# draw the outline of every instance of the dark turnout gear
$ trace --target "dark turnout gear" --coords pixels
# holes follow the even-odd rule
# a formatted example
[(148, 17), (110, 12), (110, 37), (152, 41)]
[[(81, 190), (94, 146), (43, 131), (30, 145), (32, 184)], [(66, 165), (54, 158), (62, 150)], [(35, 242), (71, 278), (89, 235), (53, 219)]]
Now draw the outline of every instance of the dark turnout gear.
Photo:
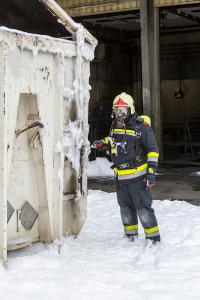
[(138, 118), (135, 112), (134, 114), (128, 115), (123, 124), (114, 119), (110, 131), (109, 137), (106, 138), (102, 141), (109, 146), (111, 156), (116, 180), (117, 190), (117, 196), (121, 214), (122, 222), (124, 226), (124, 231), (127, 236), (137, 236), (138, 232), (138, 216), (142, 224), (147, 239), (151, 239), (154, 241), (160, 241), (159, 229), (153, 208), (151, 207), (152, 201), (152, 197), (149, 188), (155, 185), (155, 174), (157, 169), (159, 153), (155, 137), (151, 127), (149, 125), (143, 118)]
[(131, 183), (125, 184), (117, 184), (117, 195), (118, 201), (120, 208), (122, 222), (124, 226), (124, 231), (126, 235), (138, 235), (138, 216), (144, 229), (145, 234), (147, 239), (150, 239), (158, 241), (160, 240), (159, 230), (156, 218), (154, 212), (153, 208), (151, 207), (152, 201), (152, 197), (149, 190), (145, 188), (145, 184), (141, 179)]
[(155, 174), (158, 162), (158, 147), (152, 130), (150, 126), (146, 124), (139, 118), (134, 114), (127, 118), (123, 128), (117, 128), (114, 121), (110, 132), (110, 136), (108, 139), (108, 143), (110, 143), (111, 155), (112, 160), (114, 164), (114, 170), (117, 180), (127, 182), (131, 181), (148, 176), (148, 180), (150, 180), (153, 184), (155, 181)]

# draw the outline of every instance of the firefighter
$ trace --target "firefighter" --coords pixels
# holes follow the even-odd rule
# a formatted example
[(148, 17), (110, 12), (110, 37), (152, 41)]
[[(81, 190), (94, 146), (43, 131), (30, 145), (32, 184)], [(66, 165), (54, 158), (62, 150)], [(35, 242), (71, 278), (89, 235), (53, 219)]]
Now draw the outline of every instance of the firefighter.
[(132, 97), (124, 92), (123, 92), (114, 99), (113, 104), (113, 121), (110, 130), (109, 136), (101, 141), (109, 146), (116, 182), (118, 203), (120, 207), (121, 218), (124, 228), (125, 236), (133, 241), (138, 235), (138, 216), (145, 231), (146, 240), (151, 240), (153, 244), (160, 242), (160, 238), (159, 229), (154, 210), (151, 206), (152, 204), (152, 196), (149, 188), (155, 187), (155, 175), (158, 163), (158, 158), (159, 156), (157, 143), (154, 134), (150, 125), (150, 119), (146, 116), (138, 117), (135, 111), (134, 101)]

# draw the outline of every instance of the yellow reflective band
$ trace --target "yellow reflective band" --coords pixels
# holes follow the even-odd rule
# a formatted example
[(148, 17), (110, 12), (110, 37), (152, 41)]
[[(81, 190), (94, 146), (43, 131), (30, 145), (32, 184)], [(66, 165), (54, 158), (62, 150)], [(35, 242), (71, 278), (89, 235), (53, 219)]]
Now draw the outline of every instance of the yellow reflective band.
[(102, 139), (102, 143), (104, 144), (108, 144), (109, 142), (109, 138), (108, 137), (104, 137), (106, 138)]
[(128, 230), (137, 230), (138, 229), (138, 225), (128, 225), (123, 227), (125, 228), (123, 229)]
[(113, 143), (111, 146), (111, 154), (117, 154), (117, 149), (116, 144)]
[(159, 153), (155, 152), (150, 152), (146, 155), (149, 157), (157, 157), (158, 158), (159, 157)]
[(138, 169), (131, 169), (119, 170), (118, 168), (114, 168), (115, 173), (117, 173), (119, 175), (127, 175), (137, 173), (146, 169), (147, 168), (147, 164), (143, 164), (145, 165), (142, 165), (138, 167), (136, 168)]
[(154, 172), (153, 168), (148, 168), (149, 173), (155, 174), (154, 173)]
[(128, 133), (132, 133), (135, 134), (135, 130), (130, 130), (118, 129), (114, 129), (113, 132), (121, 132), (126, 133), (124, 132)]
[(148, 229), (144, 229), (144, 232), (147, 233), (151, 233), (155, 232), (159, 230), (159, 228), (160, 227), (156, 226)]

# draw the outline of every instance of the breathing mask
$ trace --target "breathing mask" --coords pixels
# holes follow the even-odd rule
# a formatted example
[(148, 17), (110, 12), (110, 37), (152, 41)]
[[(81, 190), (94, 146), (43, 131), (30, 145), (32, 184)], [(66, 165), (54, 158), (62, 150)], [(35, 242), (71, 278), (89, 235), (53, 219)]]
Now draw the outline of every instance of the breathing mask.
[(115, 111), (115, 117), (117, 120), (118, 121), (124, 122), (125, 118), (126, 120), (127, 115), (128, 114), (126, 114), (120, 110), (116, 110), (118, 111)]
[(128, 107), (115, 107), (113, 110), (111, 117), (115, 119), (117, 123), (117, 126), (120, 127), (124, 127), (125, 125), (125, 121), (129, 114), (129, 110)]

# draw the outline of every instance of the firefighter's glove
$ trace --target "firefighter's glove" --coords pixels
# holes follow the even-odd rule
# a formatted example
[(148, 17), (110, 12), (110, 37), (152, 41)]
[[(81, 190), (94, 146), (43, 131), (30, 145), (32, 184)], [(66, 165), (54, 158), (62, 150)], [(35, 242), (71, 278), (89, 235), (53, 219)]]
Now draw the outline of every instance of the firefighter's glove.
[(106, 149), (107, 145), (108, 147), (109, 142), (109, 138), (107, 137), (103, 138), (105, 139), (99, 140), (95, 140), (91, 146), (91, 148), (95, 149), (102, 148)]
[(155, 175), (153, 174), (147, 174), (146, 179), (145, 177), (144, 181), (146, 184), (146, 188), (148, 189), (156, 186), (156, 184)]

